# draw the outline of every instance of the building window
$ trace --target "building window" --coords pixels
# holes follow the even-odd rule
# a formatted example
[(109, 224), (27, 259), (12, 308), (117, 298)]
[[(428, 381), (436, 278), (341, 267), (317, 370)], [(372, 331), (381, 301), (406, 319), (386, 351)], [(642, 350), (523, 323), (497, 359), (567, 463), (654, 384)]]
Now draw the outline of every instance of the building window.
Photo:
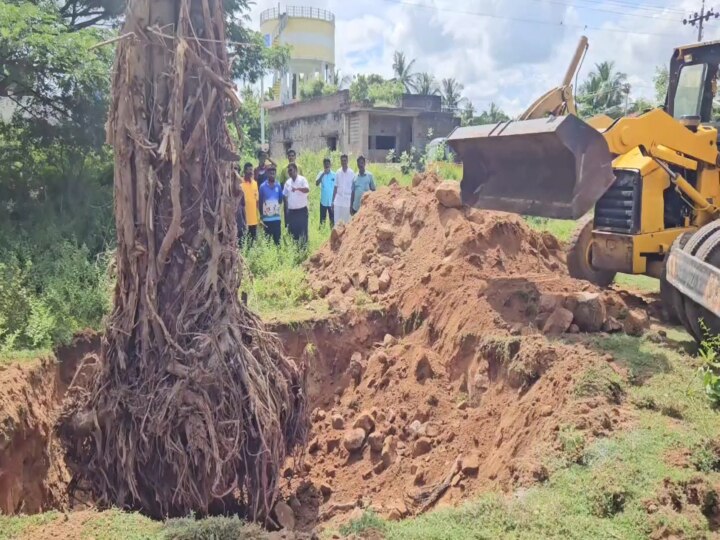
[(329, 151), (334, 152), (337, 150), (337, 137), (333, 136), (331, 137), (327, 137), (326, 140), (327, 147)]
[(375, 149), (380, 150), (392, 150), (396, 148), (396, 136), (391, 136), (379, 135), (375, 137)]

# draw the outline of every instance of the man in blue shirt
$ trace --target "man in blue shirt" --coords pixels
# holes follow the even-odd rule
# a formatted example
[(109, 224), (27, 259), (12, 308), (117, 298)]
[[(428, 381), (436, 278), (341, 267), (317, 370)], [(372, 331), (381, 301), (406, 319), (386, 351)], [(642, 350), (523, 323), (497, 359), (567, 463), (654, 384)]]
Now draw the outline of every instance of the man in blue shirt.
[(283, 189), (276, 180), (276, 166), (272, 163), (267, 169), (267, 180), (263, 182), (259, 189), (259, 208), (263, 226), (267, 235), (270, 236), (276, 245), (280, 245), (281, 233), (281, 209), (283, 202)]
[(334, 216), (333, 203), (337, 191), (336, 182), (336, 175), (331, 169), (331, 161), (328, 157), (323, 160), (324, 170), (319, 173), (316, 179), (316, 186), (321, 186), (320, 207), (320, 226), (324, 224), (328, 215), (331, 228), (334, 228)]
[(353, 183), (353, 190), (351, 214), (355, 214), (359, 211), (364, 193), (368, 191), (375, 191), (376, 187), (374, 181), (373, 175), (366, 171), (366, 161), (364, 156), (359, 156), (357, 160), (358, 172)]

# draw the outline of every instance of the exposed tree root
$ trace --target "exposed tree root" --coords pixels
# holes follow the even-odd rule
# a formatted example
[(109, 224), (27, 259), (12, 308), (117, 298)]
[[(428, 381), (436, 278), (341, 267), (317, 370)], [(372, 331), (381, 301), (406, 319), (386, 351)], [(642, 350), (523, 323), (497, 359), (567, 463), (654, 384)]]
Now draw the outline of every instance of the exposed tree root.
[(138, 509), (154, 517), (241, 510), (252, 519), (267, 516), (276, 496), (279, 471), (287, 455), (303, 445), (307, 423), (304, 371), (282, 355), (278, 342), (238, 300), (239, 262), (236, 246), (235, 201), (232, 194), (231, 160), (236, 159), (226, 125), (226, 102), (231, 95), (221, 0), (130, 0), (123, 35), (134, 35), (117, 43), (112, 105), (107, 130), (115, 152), (115, 207), (117, 231), (116, 285), (113, 308), (102, 342), (102, 364), (87, 392), (75, 388), (59, 425), (77, 481), (88, 488), (99, 504)]

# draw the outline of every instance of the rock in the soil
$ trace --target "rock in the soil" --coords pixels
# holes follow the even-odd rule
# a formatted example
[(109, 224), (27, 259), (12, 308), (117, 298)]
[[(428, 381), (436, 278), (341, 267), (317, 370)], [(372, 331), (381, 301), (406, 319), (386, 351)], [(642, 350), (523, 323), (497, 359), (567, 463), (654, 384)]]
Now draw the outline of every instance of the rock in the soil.
[(398, 501), (390, 504), (389, 507), (390, 509), (387, 518), (390, 521), (398, 521), (404, 518), (408, 513), (406, 505), (402, 501)]
[(440, 204), (448, 208), (460, 208), (463, 206), (461, 198), (460, 187), (459, 183), (455, 181), (444, 181), (435, 189), (435, 196)]
[(568, 333), (573, 334), (578, 334), (580, 333), (580, 329), (578, 325), (574, 324), (572, 324), (569, 329), (568, 332)]
[(469, 476), (474, 476), (478, 474), (480, 466), (480, 457), (476, 454), (471, 454), (462, 458), (461, 466), (461, 470), (464, 475)]
[(558, 306), (562, 305), (562, 299), (561, 295), (555, 294), (542, 294), (538, 301), (538, 311), (541, 312), (552, 313)]
[(322, 409), (316, 409), (313, 414), (313, 420), (316, 422), (323, 421), (326, 417), (326, 412)]
[(548, 335), (553, 335), (558, 336), (568, 331), (573, 321), (574, 316), (572, 312), (562, 307), (557, 307), (546, 321), (543, 327), (543, 332)]
[(344, 276), (341, 280), (340, 290), (344, 295), (352, 287), (352, 283), (349, 277), (348, 276)]
[(366, 270), (361, 268), (361, 269), (354, 271), (351, 277), (352, 284), (356, 289), (365, 288), (368, 282), (368, 274)]
[(328, 483), (324, 482), (319, 485), (319, 490), (323, 496), (327, 498), (331, 496), (333, 492), (332, 488)]
[(396, 344), (397, 343), (397, 339), (393, 336), (389, 334), (386, 334), (383, 339), (383, 345), (386, 347), (390, 347)]
[(629, 311), (624, 322), (624, 328), (627, 335), (638, 336), (642, 335), (649, 326), (649, 317), (644, 311), (635, 309)]
[(362, 379), (363, 368), (362, 361), (362, 356), (360, 352), (356, 352), (351, 356), (351, 360), (348, 368), (348, 372), (357, 387)]
[(379, 432), (373, 432), (368, 437), (368, 443), (370, 447), (373, 452), (380, 452), (382, 451), (385, 438), (383, 434)]
[(418, 420), (414, 420), (414, 421), (410, 423), (407, 429), (410, 434), (414, 437), (419, 437), (425, 435), (425, 427), (423, 423)]
[(619, 332), (623, 330), (623, 326), (613, 316), (609, 316), (603, 325), (602, 332), (613, 333)]
[(426, 354), (422, 353), (418, 359), (415, 366), (415, 376), (417, 381), (422, 383), (426, 380), (434, 377), (434, 372), (428, 358)]
[(380, 275), (378, 283), (380, 292), (384, 292), (388, 290), (390, 286), (391, 282), (391, 277), (386, 267)]
[(592, 333), (601, 331), (607, 316), (606, 308), (599, 294), (593, 293), (581, 293), (576, 295), (577, 305), (573, 311), (574, 315), (574, 323), (578, 325), (579, 329), (584, 332)]
[(340, 415), (339, 414), (335, 414), (334, 416), (333, 414), (331, 421), (333, 429), (340, 430), (344, 429), (345, 425), (345, 423), (344, 418)]
[(364, 410), (358, 417), (353, 424), (353, 428), (359, 428), (363, 429), (365, 433), (370, 433), (374, 430), (375, 424), (374, 420), (370, 412)]
[(288, 504), (282, 501), (278, 501), (274, 508), (276, 519), (281, 528), (288, 530), (295, 530), (295, 515), (293, 511)]
[(376, 233), (376, 236), (379, 242), (390, 242), (394, 239), (395, 235), (395, 231), (393, 227), (386, 223), (378, 226)]
[(391, 436), (386, 437), (382, 447), (381, 458), (386, 467), (388, 467), (396, 462), (397, 458), (397, 440), (394, 435), (389, 435)]
[(364, 442), (366, 437), (366, 432), (361, 428), (354, 428), (346, 431), (343, 439), (343, 444), (346, 449), (351, 453), (356, 451), (362, 448)]
[(432, 441), (428, 438), (422, 437), (415, 441), (413, 446), (412, 455), (414, 457), (419, 457), (428, 453), (432, 450)]
[(369, 277), (367, 291), (371, 294), (377, 294), (381, 290), (379, 277), (373, 276)]
[(335, 251), (340, 247), (342, 238), (345, 232), (345, 226), (343, 223), (332, 229), (330, 237), (330, 245), (332, 250)]

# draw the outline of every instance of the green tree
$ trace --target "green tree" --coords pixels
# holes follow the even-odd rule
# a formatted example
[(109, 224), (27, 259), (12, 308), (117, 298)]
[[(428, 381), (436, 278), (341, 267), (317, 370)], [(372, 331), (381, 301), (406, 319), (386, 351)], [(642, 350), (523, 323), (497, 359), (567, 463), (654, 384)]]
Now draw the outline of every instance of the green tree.
[(337, 86), (325, 82), (321, 79), (312, 79), (304, 81), (300, 86), (299, 93), (301, 100), (307, 100), (326, 95), (330, 95), (337, 92), (338, 90)]
[(482, 112), (477, 119), (478, 125), (490, 124), (494, 124), (500, 122), (506, 122), (511, 118), (503, 111), (493, 102), (491, 102), (489, 109)]
[(461, 125), (464, 126), (473, 125), (473, 121), (475, 117), (475, 109), (473, 104), (468, 100), (463, 108), (460, 116), (461, 120)]
[(655, 70), (653, 81), (655, 89), (655, 98), (658, 104), (664, 104), (665, 102), (668, 88), (669, 72), (668, 68), (665, 66), (657, 66)]
[(418, 95), (438, 95), (440, 91), (434, 76), (426, 72), (417, 74), (415, 82), (415, 90)]
[(579, 88), (578, 97), (579, 107), (581, 116), (590, 116), (603, 113), (615, 107), (619, 107), (624, 103), (627, 91), (626, 82), (627, 77), (624, 73), (616, 71), (612, 61), (606, 61), (597, 64), (593, 70)]
[(410, 93), (416, 90), (416, 86), (415, 80), (417, 75), (412, 70), (415, 63), (415, 60), (408, 61), (404, 53), (399, 51), (394, 52), (393, 66), (394, 80), (402, 85), (405, 92)]
[(453, 78), (442, 79), (441, 88), (441, 92), (444, 108), (453, 112), (457, 112), (464, 99), (462, 96), (462, 92), (465, 87)]

